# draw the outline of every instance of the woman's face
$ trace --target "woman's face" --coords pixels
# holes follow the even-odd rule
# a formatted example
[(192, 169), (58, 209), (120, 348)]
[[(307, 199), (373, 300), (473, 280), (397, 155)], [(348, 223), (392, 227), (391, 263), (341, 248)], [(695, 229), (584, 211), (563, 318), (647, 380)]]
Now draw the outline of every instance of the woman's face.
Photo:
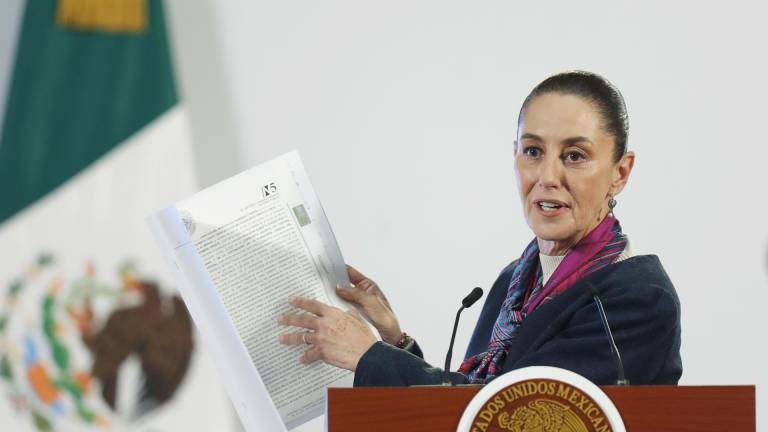
[(531, 100), (518, 127), (518, 138), (515, 144), (515, 169), (517, 182), (527, 222), (537, 237), (541, 252), (548, 255), (562, 255), (595, 228), (608, 212), (608, 200), (619, 193), (625, 185), (634, 162), (634, 154), (628, 151), (619, 162), (614, 163), (614, 137), (605, 130), (601, 116), (592, 103), (578, 96), (558, 93), (546, 93)]

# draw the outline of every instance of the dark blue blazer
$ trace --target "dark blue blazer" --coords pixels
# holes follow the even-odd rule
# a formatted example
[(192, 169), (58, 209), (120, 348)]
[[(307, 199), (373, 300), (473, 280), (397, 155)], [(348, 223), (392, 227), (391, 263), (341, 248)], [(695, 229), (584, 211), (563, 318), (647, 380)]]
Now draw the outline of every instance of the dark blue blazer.
[[(612, 264), (580, 280), (563, 293), (540, 306), (524, 320), (511, 346), (503, 367), (504, 372), (528, 366), (553, 366), (571, 370), (600, 385), (616, 384), (617, 368), (588, 283), (596, 287), (602, 301), (624, 365), (626, 375), (631, 384), (677, 384), (682, 372), (680, 353), (680, 304), (674, 288), (658, 258), (653, 255), (643, 255)], [(363, 355), (356, 368), (354, 386), (397, 386), (437, 384), (443, 381), (443, 371), (426, 363), (417, 345), (409, 352), (378, 341)], [(489, 293), (469, 344), (465, 358), (486, 350), (493, 326), (499, 314), (516, 261), (502, 271)], [(454, 383), (467, 383), (464, 375), (452, 371), (451, 378)]]

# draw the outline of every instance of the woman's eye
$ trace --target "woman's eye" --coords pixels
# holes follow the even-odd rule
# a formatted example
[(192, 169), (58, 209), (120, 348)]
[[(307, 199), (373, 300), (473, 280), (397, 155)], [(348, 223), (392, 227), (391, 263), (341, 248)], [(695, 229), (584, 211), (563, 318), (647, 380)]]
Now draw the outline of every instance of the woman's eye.
[(527, 156), (534, 158), (540, 157), (541, 153), (541, 149), (540, 149), (536, 147), (527, 147), (523, 149), (523, 153)]
[(572, 152), (568, 152), (564, 154), (564, 157), (565, 161), (570, 162), (580, 162), (584, 160), (586, 160), (585, 159), (584, 155), (579, 152), (573, 151)]

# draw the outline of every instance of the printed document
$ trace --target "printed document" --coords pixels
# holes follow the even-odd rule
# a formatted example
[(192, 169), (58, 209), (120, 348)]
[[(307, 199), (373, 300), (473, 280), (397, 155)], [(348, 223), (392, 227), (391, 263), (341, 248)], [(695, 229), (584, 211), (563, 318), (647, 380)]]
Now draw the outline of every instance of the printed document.
[(308, 297), (345, 309), (352, 308), (335, 294), (335, 286), (350, 284), (343, 258), (323, 209), (310, 183), (298, 154), (291, 152), (219, 183), (156, 213), (149, 218), (149, 225), (180, 284), (180, 291), (247, 431), (291, 429), (323, 413), (326, 387), (351, 387), (353, 374), (318, 361), (308, 367), (298, 361), (307, 346), (286, 346), (278, 343), (279, 335), (299, 330), (277, 326), (277, 318), (284, 313), (298, 312), (287, 304), (292, 296)]

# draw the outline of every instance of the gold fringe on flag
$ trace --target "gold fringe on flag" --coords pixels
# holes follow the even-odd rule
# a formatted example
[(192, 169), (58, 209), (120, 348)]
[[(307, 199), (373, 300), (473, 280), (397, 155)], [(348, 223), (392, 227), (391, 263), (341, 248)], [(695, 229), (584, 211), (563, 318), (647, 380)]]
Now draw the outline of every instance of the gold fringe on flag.
[(58, 6), (56, 16), (56, 21), (59, 26), (80, 30), (100, 31), (111, 33), (141, 33), (146, 31), (148, 23), (147, 0), (58, 0)]

